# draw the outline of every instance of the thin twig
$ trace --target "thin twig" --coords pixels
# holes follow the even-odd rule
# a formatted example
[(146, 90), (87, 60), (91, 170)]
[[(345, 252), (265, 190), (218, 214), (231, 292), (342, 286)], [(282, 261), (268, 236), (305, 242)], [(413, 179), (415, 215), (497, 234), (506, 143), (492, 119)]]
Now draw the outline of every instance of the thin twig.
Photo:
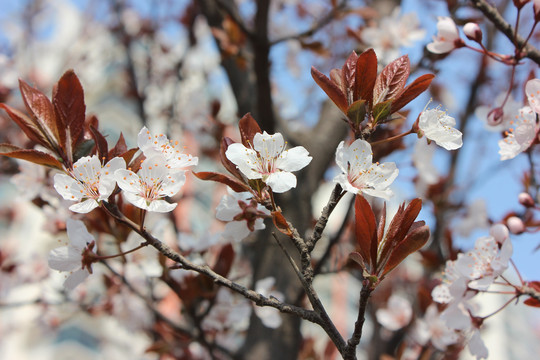
[(217, 284), (224, 286), (252, 301), (259, 306), (269, 306), (277, 309), (281, 312), (296, 315), (306, 320), (319, 324), (321, 318), (313, 311), (282, 302), (275, 298), (268, 298), (231, 280), (226, 278), (215, 272), (207, 265), (200, 265), (194, 264), (146, 231), (146, 229), (139, 229), (138, 225), (127, 218), (119, 211), (115, 205), (103, 201), (102, 204), (104, 209), (119, 222), (129, 227), (141, 236), (153, 247), (166, 257), (181, 265), (183, 269), (194, 271), (209, 277)]
[(333, 191), (327, 204), (323, 209), (321, 215), (318, 220), (314, 228), (313, 234), (311, 236), (306, 242), (309, 251), (311, 252), (314, 248), (316, 244), (320, 239), (325, 228), (327, 224), (329, 217), (345, 193), (340, 185), (336, 184)]
[(487, 3), (485, 0), (471, 0), (472, 4), (486, 16), (495, 26), (501, 32), (513, 43), (520, 47), (525, 56), (532, 60), (540, 66), (540, 51), (518, 34), (515, 33), (514, 29), (501, 15), (496, 8)]

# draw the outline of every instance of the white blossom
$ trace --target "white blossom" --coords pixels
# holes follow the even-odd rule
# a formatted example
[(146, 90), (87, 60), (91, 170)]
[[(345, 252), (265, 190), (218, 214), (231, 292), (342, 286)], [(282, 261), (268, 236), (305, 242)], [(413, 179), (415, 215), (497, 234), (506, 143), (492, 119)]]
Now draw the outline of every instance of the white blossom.
[(346, 146), (343, 141), (339, 144), (336, 153), (336, 162), (343, 173), (336, 176), (333, 181), (339, 183), (345, 190), (355, 194), (364, 193), (373, 196), (389, 199), (393, 194), (389, 187), (398, 175), (398, 170), (393, 162), (384, 163), (379, 165), (378, 163), (372, 163), (372, 151), (371, 146), (366, 140), (356, 139), (350, 146)]
[(146, 127), (143, 127), (138, 135), (138, 146), (147, 158), (148, 158), (158, 155), (163, 155), (171, 171), (182, 171), (181, 169), (190, 166), (194, 166), (198, 164), (198, 158), (191, 155), (183, 153), (178, 141), (169, 140), (164, 134), (152, 135)]
[(67, 171), (69, 175), (63, 174), (56, 174), (54, 177), (54, 187), (57, 191), (65, 200), (78, 201), (78, 203), (69, 207), (70, 210), (79, 213), (88, 213), (100, 205), (100, 201), (107, 200), (114, 190), (116, 185), (114, 174), (115, 171), (126, 167), (124, 159), (119, 157), (112, 158), (107, 164), (102, 165), (98, 157), (94, 155), (90, 157), (83, 157), (74, 164), (72, 169)]
[[(254, 306), (254, 311), (255, 313), (266, 327), (274, 329), (279, 327), (282, 323), (282, 319), (279, 310), (272, 307), (266, 306), (262, 307), (258, 306)], [(275, 277), (267, 277), (257, 281), (255, 285), (255, 291), (260, 294), (266, 297), (273, 297), (281, 301), (284, 301), (284, 294), (280, 292), (273, 289), (275, 282)]]
[(300, 170), (306, 166), (311, 162), (312, 158), (304, 147), (300, 146), (285, 150), (286, 144), (281, 134), (277, 133), (272, 136), (265, 132), (255, 134), (252, 148), (247, 148), (243, 144), (237, 143), (232, 144), (227, 148), (226, 157), (237, 166), (240, 171), (249, 179), (260, 179), (270, 187), (275, 193), (282, 193), (296, 187), (297, 181), (296, 176), (291, 172)]
[(66, 223), (67, 233), (70, 243), (69, 245), (53, 249), (49, 254), (48, 263), (50, 268), (61, 271), (67, 271), (71, 273), (64, 282), (64, 288), (73, 289), (90, 275), (89, 266), (83, 265), (83, 256), (86, 251), (91, 251), (95, 242), (94, 238), (88, 231), (82, 221), (68, 219)]
[(527, 82), (525, 87), (525, 91), (528, 99), (529, 105), (537, 114), (540, 114), (540, 79), (532, 79)]
[(216, 218), (227, 222), (222, 237), (228, 241), (239, 241), (245, 238), (252, 232), (256, 230), (260, 230), (265, 228), (263, 219), (270, 215), (270, 211), (261, 205), (251, 200), (252, 194), (248, 192), (237, 193), (229, 189), (228, 195), (224, 195), (221, 200), (216, 209)]
[(421, 114), (418, 121), (418, 125), (420, 129), (427, 138), (447, 150), (454, 150), (459, 148), (463, 145), (462, 138), (462, 133), (453, 127), (456, 125), (455, 119), (447, 115), (447, 113), (437, 108), (424, 110)]
[(115, 177), (119, 187), (123, 190), (123, 194), (128, 201), (139, 208), (153, 212), (168, 212), (173, 210), (178, 205), (169, 203), (164, 198), (168, 196), (174, 196), (181, 188), (184, 184), (186, 179), (184, 171), (174, 171), (170, 169), (167, 161), (162, 154), (158, 154), (143, 161), (137, 174), (130, 170), (124, 169), (116, 170)]
[(501, 155), (500, 160), (507, 160), (515, 157), (520, 153), (527, 150), (535, 139), (539, 129), (536, 119), (536, 114), (529, 105), (519, 109), (519, 114), (515, 115), (515, 119), (510, 128), (505, 133), (506, 137), (498, 142), (500, 148), (499, 153)]
[(386, 308), (381, 308), (376, 311), (376, 317), (378, 322), (387, 329), (392, 331), (396, 331), (408, 325), (412, 318), (412, 307), (410, 303), (406, 298), (396, 295), (392, 295), (388, 300)]
[(438, 17), (437, 28), (438, 31), (437, 36), (433, 36), (433, 41), (427, 45), (427, 49), (431, 52), (437, 54), (441, 54), (449, 52), (456, 48), (456, 41), (460, 40), (459, 32), (457, 27), (453, 20), (449, 17)]
[(427, 309), (423, 319), (417, 319), (413, 331), (412, 335), (415, 341), (421, 345), (426, 345), (429, 340), (435, 348), (441, 351), (445, 351), (448, 346), (454, 344), (460, 339), (454, 330), (449, 328), (441, 318), (439, 313), (435, 304), (431, 304)]
[(389, 63), (400, 56), (400, 48), (412, 46), (415, 41), (423, 40), (425, 34), (425, 30), (421, 28), (416, 13), (401, 14), (400, 7), (396, 7), (391, 15), (383, 18), (376, 27), (369, 27), (362, 29), (360, 36), (365, 44), (373, 48), (380, 62), (385, 64)]

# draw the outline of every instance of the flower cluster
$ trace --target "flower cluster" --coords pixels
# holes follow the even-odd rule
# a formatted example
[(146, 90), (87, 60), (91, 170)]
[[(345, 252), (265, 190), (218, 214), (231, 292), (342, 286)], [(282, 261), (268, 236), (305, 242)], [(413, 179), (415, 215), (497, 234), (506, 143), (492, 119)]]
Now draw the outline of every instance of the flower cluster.
[(525, 88), (529, 106), (525, 106), (518, 110), (518, 114), (515, 115), (515, 119), (510, 123), (510, 127), (505, 133), (505, 138), (499, 141), (499, 153), (501, 156), (501, 160), (506, 160), (514, 158), (520, 153), (527, 150), (536, 140), (540, 126), (537, 119), (540, 112), (540, 79), (534, 79), (528, 81)]
[(432, 296), (435, 301), (442, 304), (447, 304), (445, 310), (441, 313), (441, 317), (449, 328), (460, 332), (469, 339), (469, 347), (472, 353), (481, 358), (487, 357), (487, 350), (481, 341), (478, 333), (483, 319), (474, 316), (475, 308), (471, 299), (480, 291), (486, 291), (503, 272), (508, 268), (508, 264), (513, 251), (508, 229), (502, 224), (493, 225), (490, 231), (490, 236), (479, 238), (476, 242), (474, 249), (466, 253), (460, 253), (455, 261), (447, 261), (443, 282), (432, 290)]

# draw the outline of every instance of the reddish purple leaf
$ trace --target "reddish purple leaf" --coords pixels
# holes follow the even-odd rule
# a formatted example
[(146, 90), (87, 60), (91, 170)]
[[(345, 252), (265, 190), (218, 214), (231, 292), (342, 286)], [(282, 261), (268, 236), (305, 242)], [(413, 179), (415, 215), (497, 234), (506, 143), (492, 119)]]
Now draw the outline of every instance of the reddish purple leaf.
[(387, 100), (393, 100), (396, 96), (402, 92), (408, 78), (410, 70), (409, 56), (405, 55), (387, 65), (378, 76), (375, 83), (373, 95), (373, 103), (375, 104), (383, 102)]
[(215, 181), (226, 185), (230, 187), (233, 191), (238, 192), (243, 192), (250, 191), (250, 188), (248, 186), (229, 176), (224, 174), (213, 172), (192, 172), (196, 177), (203, 180)]
[(246, 113), (239, 121), (239, 127), (242, 143), (247, 147), (252, 147), (254, 137), (256, 133), (263, 133), (255, 119), (252, 117), (251, 113)]
[(354, 94), (354, 99), (363, 99), (367, 101), (371, 104), (373, 100), (373, 90), (377, 76), (377, 58), (373, 49), (368, 49), (358, 56), (356, 67), (356, 76)]
[(115, 146), (109, 151), (108, 155), (108, 159), (111, 159), (115, 157), (120, 156), (125, 153), (128, 149), (124, 138), (122, 133), (121, 132), (118, 140)]
[(392, 103), (391, 109), (391, 113), (394, 113), (398, 111), (423, 92), (428, 88), (434, 78), (434, 74), (425, 74), (416, 79), (400, 93)]
[(225, 154), (228, 147), (230, 145), (235, 142), (233, 140), (227, 137), (223, 137), (220, 146), (220, 158), (223, 165), (229, 172), (237, 178), (239, 179), (243, 179), (243, 177), (241, 173), (237, 168), (237, 166), (228, 159)]
[(16, 109), (12, 108), (5, 104), (0, 104), (0, 108), (4, 109), (10, 117), (21, 129), (27, 135), (29, 139), (50, 149), (53, 150), (54, 148), (53, 144), (51, 144), (48, 138), (46, 138), (42, 131), (41, 127), (25, 114)]
[(90, 126), (90, 130), (92, 137), (94, 140), (98, 155), (99, 158), (102, 159), (104, 158), (107, 159), (108, 151), (108, 145), (107, 141), (103, 135), (97, 129), (92, 126)]
[(354, 51), (349, 55), (342, 68), (342, 77), (344, 81), (344, 89), (343, 91), (345, 95), (349, 94), (353, 94), (354, 90), (356, 76), (355, 75), (356, 71), (356, 67), (358, 56)]
[(365, 264), (373, 271), (374, 262), (371, 255), (373, 248), (377, 246), (377, 235), (376, 231), (377, 227), (375, 217), (370, 205), (364, 197), (360, 195), (356, 195), (355, 204), (355, 222), (356, 248), (363, 259), (369, 263)]
[(292, 232), (285, 218), (280, 211), (275, 211), (271, 212), (271, 213), (273, 221), (274, 224), (279, 231), (288, 236), (292, 236)]
[(214, 265), (213, 270), (218, 274), (224, 277), (227, 277), (232, 267), (235, 257), (235, 253), (232, 244), (229, 243), (221, 248), (217, 258), (216, 264)]
[(57, 118), (65, 128), (66, 134), (69, 134), (69, 140), (72, 145), (73, 150), (82, 139), (83, 134), (86, 109), (84, 99), (84, 92), (81, 84), (78, 78), (72, 70), (68, 70), (63, 75), (53, 89), (53, 103)]
[(40, 165), (51, 167), (56, 169), (63, 170), (63, 166), (57, 159), (50, 155), (46, 153), (40, 151), (29, 149), (22, 149), (16, 146), (9, 144), (0, 144), (0, 155), (8, 156), (8, 157), (20, 159), (24, 160)]
[(38, 90), (32, 87), (22, 80), (19, 80), (21, 94), (26, 107), (37, 126), (40, 128), (43, 134), (48, 140), (51, 145), (53, 150), (57, 150), (58, 144), (63, 144), (61, 141), (61, 137), (58, 130), (62, 127), (61, 124), (57, 124), (57, 120), (55, 114), (53, 106), (49, 99), (42, 93)]
[(414, 223), (411, 227), (406, 237), (392, 249), (391, 253), (384, 267), (381, 277), (383, 277), (398, 265), (408, 256), (423, 247), (428, 241), (430, 234), (429, 228), (424, 221), (420, 221)]
[(338, 108), (345, 113), (347, 112), (348, 102), (345, 95), (342, 91), (339, 86), (332, 82), (330, 79), (313, 67), (312, 66), (311, 71), (312, 77), (319, 86), (338, 107)]

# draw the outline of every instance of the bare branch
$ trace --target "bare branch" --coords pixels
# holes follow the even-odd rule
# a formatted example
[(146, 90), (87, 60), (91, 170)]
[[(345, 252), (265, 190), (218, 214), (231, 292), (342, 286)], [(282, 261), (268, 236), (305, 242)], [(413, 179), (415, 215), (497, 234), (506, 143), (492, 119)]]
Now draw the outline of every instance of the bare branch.
[(540, 66), (540, 51), (535, 47), (529, 43), (527, 43), (525, 39), (518, 34), (515, 34), (515, 30), (501, 15), (496, 8), (487, 3), (485, 0), (471, 0), (475, 8), (481, 11), (495, 26), (499, 30), (511, 41), (521, 48), (524, 55), (532, 60)]

